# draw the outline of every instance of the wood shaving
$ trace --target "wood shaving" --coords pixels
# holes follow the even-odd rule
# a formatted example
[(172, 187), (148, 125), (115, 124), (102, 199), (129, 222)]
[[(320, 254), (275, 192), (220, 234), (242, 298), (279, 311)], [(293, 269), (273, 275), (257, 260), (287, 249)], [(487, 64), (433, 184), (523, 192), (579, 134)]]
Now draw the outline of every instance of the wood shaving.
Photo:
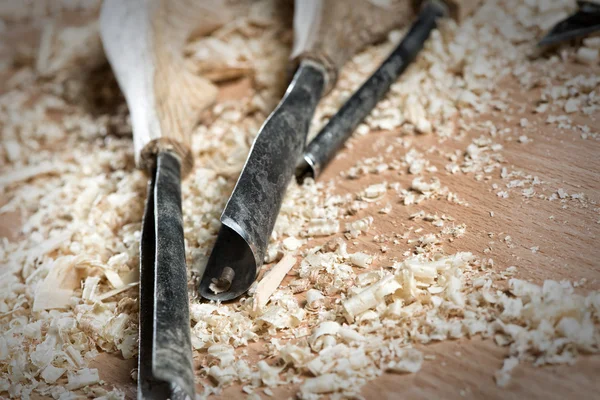
[(419, 371), (423, 363), (424, 358), (422, 353), (415, 349), (406, 349), (398, 354), (398, 360), (390, 362), (387, 367), (387, 371), (399, 373), (415, 373)]
[(253, 299), (255, 310), (263, 310), (271, 296), (279, 286), (286, 275), (296, 263), (296, 258), (287, 254), (286, 256), (273, 267), (269, 271), (259, 282), (254, 293)]
[(577, 61), (583, 64), (590, 65), (598, 64), (600, 60), (600, 54), (598, 49), (594, 49), (585, 47), (580, 47), (576, 53), (576, 57)]
[(75, 390), (80, 388), (98, 383), (100, 379), (99, 378), (98, 371), (99, 370), (95, 369), (84, 368), (80, 370), (75, 372), (69, 372), (68, 377), (67, 390)]

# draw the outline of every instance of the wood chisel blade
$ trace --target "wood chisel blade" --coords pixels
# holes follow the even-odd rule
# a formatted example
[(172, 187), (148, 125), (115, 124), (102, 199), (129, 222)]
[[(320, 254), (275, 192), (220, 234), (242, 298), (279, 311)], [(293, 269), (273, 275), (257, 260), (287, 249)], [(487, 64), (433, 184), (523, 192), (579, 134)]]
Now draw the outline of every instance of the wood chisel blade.
[(222, 226), (199, 286), (199, 294), (206, 299), (226, 301), (236, 298), (245, 292), (255, 280), (258, 268), (262, 263), (267, 245), (286, 189), (293, 175), (296, 163), (304, 148), (309, 125), (326, 83), (326, 71), (322, 66), (311, 61), (303, 61), (297, 71), (283, 99), (261, 128), (255, 140), (245, 165), (221, 218)]
[(564, 20), (556, 24), (551, 30), (538, 44), (539, 47), (550, 46), (558, 43), (588, 35), (595, 32), (600, 31), (600, 4), (588, 1), (578, 1), (578, 10), (573, 14)]
[(177, 399), (194, 398), (194, 377), (191, 353), (191, 346), (185, 253), (181, 204), (180, 163), (177, 157), (167, 152), (160, 152), (157, 158), (156, 170), (149, 184), (148, 197), (144, 216), (140, 249), (140, 329), (138, 377), (138, 397), (145, 399)]

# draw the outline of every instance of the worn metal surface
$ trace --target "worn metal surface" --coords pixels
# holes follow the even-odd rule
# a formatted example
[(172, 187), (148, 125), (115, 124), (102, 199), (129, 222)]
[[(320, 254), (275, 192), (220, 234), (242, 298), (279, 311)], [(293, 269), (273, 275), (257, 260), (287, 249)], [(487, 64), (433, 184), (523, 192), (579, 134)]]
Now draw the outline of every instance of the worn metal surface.
[(600, 30), (600, 4), (588, 1), (578, 1), (579, 8), (577, 12), (555, 25), (552, 29), (538, 44), (538, 46), (548, 46), (587, 35)]
[(179, 399), (194, 398), (194, 378), (191, 348), (187, 279), (181, 203), (180, 162), (174, 155), (168, 152), (160, 152), (157, 158), (156, 168), (149, 183), (148, 196), (144, 215), (140, 251), (140, 331), (138, 377), (138, 399)]
[[(199, 287), (200, 296), (208, 299), (225, 301), (234, 299), (244, 293), (255, 280), (258, 267), (262, 265), (269, 238), (273, 229), (287, 187), (294, 173), (295, 167), (303, 152), (310, 123), (326, 84), (326, 70), (320, 65), (311, 61), (302, 61), (282, 100), (260, 129), (238, 181), (221, 217), (222, 226)], [(226, 266), (235, 270), (235, 276), (229, 290), (218, 294), (213, 293), (209, 286), (214, 278), (218, 279)]]
[(356, 127), (370, 112), (383, 97), (400, 74), (404, 72), (423, 47), (431, 32), (436, 26), (437, 19), (448, 14), (447, 7), (440, 1), (434, 0), (426, 2), (417, 19), (405, 37), (380, 66), (361, 86), (328, 122), (308, 146), (296, 171), (296, 177), (300, 182), (307, 177), (316, 178), (352, 134)]

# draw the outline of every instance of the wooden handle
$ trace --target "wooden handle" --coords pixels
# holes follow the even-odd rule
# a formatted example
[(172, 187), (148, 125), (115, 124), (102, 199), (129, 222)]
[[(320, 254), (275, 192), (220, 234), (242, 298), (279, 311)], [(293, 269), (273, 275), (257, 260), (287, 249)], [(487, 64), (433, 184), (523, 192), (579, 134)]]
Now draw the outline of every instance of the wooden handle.
[(451, 16), (460, 23), (467, 17), (474, 13), (478, 7), (479, 7), (483, 0), (447, 0), (446, 2), (449, 7)]
[[(440, 2), (445, 3), (449, 10), (450, 16), (458, 22), (462, 22), (465, 18), (473, 14), (483, 1), (484, 0), (440, 0)], [(413, 0), (414, 9), (418, 11), (424, 2), (426, 0)]]
[(226, 11), (223, 0), (105, 0), (101, 12), (100, 23), (101, 35), (104, 48), (130, 110), (134, 139), (136, 163), (141, 168), (148, 171), (154, 167), (156, 155), (159, 151), (171, 150), (181, 158), (182, 176), (188, 174), (194, 164), (190, 146), (190, 135), (203, 109), (214, 103), (218, 90), (207, 80), (190, 72), (185, 65), (183, 57), (183, 47), (187, 38), (192, 34), (199, 35), (199, 28), (208, 32), (220, 25)]
[(351, 56), (369, 44), (384, 39), (389, 30), (410, 22), (415, 12), (411, 0), (303, 0), (295, 1), (294, 30), (295, 37), (292, 58), (296, 59), (311, 58), (325, 65), (328, 71), (328, 90), (334, 85), (339, 70)]

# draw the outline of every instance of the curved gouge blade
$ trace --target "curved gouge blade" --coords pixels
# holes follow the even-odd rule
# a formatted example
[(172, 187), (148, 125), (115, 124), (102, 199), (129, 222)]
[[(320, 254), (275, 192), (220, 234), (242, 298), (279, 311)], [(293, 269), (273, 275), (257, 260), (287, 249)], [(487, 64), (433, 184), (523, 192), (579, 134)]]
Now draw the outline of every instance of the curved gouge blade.
[(182, 212), (181, 208), (180, 163), (176, 156), (168, 152), (161, 152), (158, 156), (156, 169), (150, 182), (148, 196), (143, 223), (140, 252), (140, 331), (138, 377), (138, 399), (175, 399), (194, 398), (194, 376), (191, 352), (190, 328)]
[[(210, 300), (227, 301), (233, 300), (247, 291), (256, 278), (257, 272), (257, 264), (254, 253), (248, 244), (250, 239), (241, 235), (237, 232), (246, 233), (238, 226), (237, 231), (230, 228), (223, 222), (206, 268), (203, 278), (200, 283), (199, 292), (202, 297)], [(210, 287), (215, 281), (221, 278), (226, 267), (232, 268), (234, 274), (230, 277), (227, 290), (216, 294)], [(235, 225), (235, 221), (228, 221), (231, 225)]]
[(403, 39), (377, 69), (343, 105), (309, 144), (299, 165), (296, 170), (296, 177), (300, 183), (307, 177), (317, 178), (320, 173), (352, 134), (356, 127), (371, 111), (387, 92), (390, 87), (412, 62), (423, 47), (431, 32), (437, 25), (436, 21), (449, 13), (445, 4), (439, 0), (429, 0), (424, 3), (417, 19)]
[[(199, 294), (206, 299), (224, 301), (233, 299), (244, 293), (255, 280), (258, 268), (262, 265), (267, 245), (279, 211), (285, 191), (293, 175), (296, 163), (304, 149), (310, 122), (326, 84), (326, 70), (320, 65), (308, 60), (302, 62), (280, 103), (260, 129), (238, 181), (221, 217), (222, 226), (199, 287)], [(221, 286), (222, 292), (211, 289), (211, 285)]]
[(412, 14), (410, 1), (404, 0), (393, 0), (389, 2), (380, 2), (361, 0), (304, 0), (294, 2), (294, 29), (295, 39), (293, 57), (300, 60), (300, 65), (283, 99), (262, 127), (254, 143), (241, 174), (221, 218), (222, 227), (198, 289), (201, 296), (213, 300), (231, 300), (244, 293), (255, 280), (258, 268), (262, 265), (268, 242), (281, 206), (282, 199), (304, 149), (310, 123), (321, 96), (332, 88), (339, 70), (350, 56), (368, 44), (384, 37), (393, 26), (400, 25), (408, 14)]

